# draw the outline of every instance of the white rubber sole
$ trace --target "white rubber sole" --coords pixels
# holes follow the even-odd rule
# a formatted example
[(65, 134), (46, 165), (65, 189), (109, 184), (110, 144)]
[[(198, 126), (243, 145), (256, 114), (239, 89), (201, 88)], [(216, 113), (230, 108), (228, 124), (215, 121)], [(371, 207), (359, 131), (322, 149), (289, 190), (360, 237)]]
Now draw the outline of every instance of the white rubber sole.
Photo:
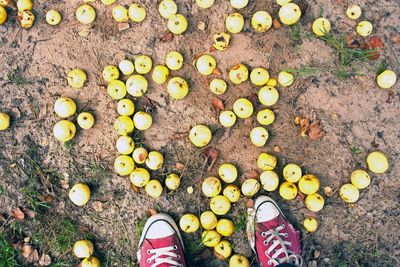
[(147, 221), (143, 229), (141, 237), (139, 243), (139, 247), (141, 246), (145, 238), (148, 228), (156, 221), (162, 220), (168, 222), (173, 228), (176, 232), (179, 238), (182, 245), (183, 250), (184, 248), (184, 244), (178, 227), (173, 218), (166, 214), (160, 213), (158, 214), (152, 215)]

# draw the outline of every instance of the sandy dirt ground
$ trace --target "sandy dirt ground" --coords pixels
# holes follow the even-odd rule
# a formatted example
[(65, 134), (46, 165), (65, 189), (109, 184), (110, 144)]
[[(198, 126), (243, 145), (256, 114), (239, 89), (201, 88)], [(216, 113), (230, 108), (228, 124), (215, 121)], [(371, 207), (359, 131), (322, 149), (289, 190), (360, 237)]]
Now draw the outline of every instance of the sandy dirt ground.
[[(16, 240), (28, 236), (39, 253), (48, 253), (55, 266), (73, 266), (77, 264), (70, 250), (54, 251), (54, 239), (63, 227), (61, 223), (65, 220), (72, 223), (77, 232), (70, 235), (80, 237), (90, 234), (95, 244), (97, 253), (105, 266), (135, 266), (137, 244), (141, 228), (151, 209), (168, 213), (178, 220), (182, 214), (190, 212), (198, 215), (208, 207), (208, 199), (202, 195), (200, 186), (203, 178), (217, 174), (217, 166), (224, 162), (235, 162), (243, 175), (256, 168), (255, 160), (260, 152), (270, 152), (279, 158), (277, 172), (281, 175), (283, 166), (289, 162), (300, 164), (305, 172), (317, 175), (321, 181), (321, 187), (330, 186), (335, 190), (334, 197), (326, 199), (326, 207), (316, 215), (308, 212), (301, 200), (283, 201), (276, 192), (269, 194), (277, 200), (294, 225), (299, 228), (305, 216), (315, 215), (321, 223), (318, 231), (312, 234), (302, 231), (304, 266), (400, 266), (400, 224), (399, 158), (400, 152), (400, 105), (399, 82), (390, 90), (379, 89), (375, 83), (375, 68), (382, 61), (399, 74), (400, 47), (398, 43), (400, 6), (397, 0), (377, 1), (358, 1), (364, 11), (363, 16), (374, 24), (374, 34), (381, 37), (385, 45), (380, 60), (358, 63), (360, 74), (343, 79), (329, 71), (298, 78), (290, 88), (277, 87), (281, 98), (273, 108), (277, 119), (268, 129), (271, 135), (265, 148), (255, 148), (248, 136), (256, 121), (240, 121), (228, 131), (219, 125), (217, 113), (212, 105), (213, 96), (206, 83), (207, 79), (194, 69), (191, 62), (195, 55), (209, 51), (214, 33), (224, 31), (224, 18), (234, 10), (226, 0), (217, 0), (212, 8), (203, 11), (192, 1), (177, 1), (180, 12), (188, 18), (189, 28), (185, 34), (177, 36), (169, 43), (160, 40), (167, 30), (165, 21), (157, 12), (158, 1), (138, 1), (147, 8), (148, 16), (142, 24), (132, 24), (129, 29), (120, 32), (111, 16), (111, 9), (98, 1), (92, 4), (97, 11), (97, 19), (91, 26), (83, 26), (75, 19), (74, 12), (80, 1), (34, 1), (35, 25), (31, 30), (21, 30), (13, 14), (0, 30), (0, 109), (12, 115), (11, 129), (0, 133), (0, 209), (6, 219), (15, 207), (38, 208), (38, 216), (19, 222), (9, 219), (4, 231)], [(149, 90), (145, 97), (136, 100), (139, 108), (151, 112), (155, 124), (139, 138), (146, 147), (162, 151), (166, 160), (163, 169), (151, 174), (162, 181), (171, 170), (183, 175), (181, 188), (175, 192), (166, 192), (157, 200), (150, 199), (143, 190), (139, 194), (130, 189), (129, 179), (117, 175), (111, 170), (116, 155), (115, 142), (118, 136), (112, 126), (117, 115), (116, 104), (107, 94), (101, 72), (106, 65), (115, 64), (125, 58), (133, 59), (141, 54), (149, 55), (155, 64), (163, 64), (166, 54), (172, 50), (180, 51), (185, 57), (184, 68), (171, 74), (187, 79), (190, 89), (188, 96), (180, 101), (169, 99), (165, 85), (154, 84), (148, 74)], [(305, 66), (325, 66), (337, 64), (337, 54), (333, 48), (320, 39), (310, 37), (308, 33), (313, 20), (321, 11), (332, 23), (335, 33), (354, 33), (356, 22), (346, 19), (345, 12), (349, 0), (307, 0), (308, 8), (298, 27), (302, 33), (299, 39), (288, 26), (256, 34), (248, 22), (255, 11), (266, 10), (276, 17), (279, 8), (274, 1), (251, 0), (249, 6), (240, 11), (246, 18), (245, 31), (233, 36), (231, 47), (225, 52), (210, 52), (216, 58), (223, 77), (228, 80), (227, 70), (236, 63), (242, 62), (251, 68), (265, 66), (274, 78), (284, 68), (298, 69)], [(58, 119), (53, 109), (54, 101), (61, 96), (68, 96), (76, 101), (79, 111), (92, 111), (96, 118), (96, 125), (90, 130), (78, 130), (76, 137), (66, 146), (52, 136), (52, 128)], [(366, 154), (377, 149), (386, 152), (391, 163), (388, 173), (372, 176), (372, 182), (355, 205), (349, 206), (340, 200), (337, 189), (348, 180), (354, 168), (366, 168)], [(194, 148), (183, 134), (195, 124), (208, 124), (215, 134), (210, 145), (220, 151), (215, 168), (208, 172), (205, 168), (202, 150)], [(245, 200), (241, 199), (228, 215), (238, 226), (235, 235), (229, 239), (234, 243), (234, 250), (247, 256), (254, 261), (254, 256), (247, 242), (244, 224), (246, 211)], [(184, 236), (191, 266), (227, 266), (226, 262), (216, 260), (210, 251), (200, 247), (200, 233)], [(89, 183), (93, 193), (89, 204), (82, 208), (75, 207), (68, 199), (68, 191), (61, 184), (68, 177), (70, 186), (79, 181)], [(325, 135), (316, 141), (300, 136), (298, 127), (293, 122), (296, 116), (320, 120)], [(258, 89), (247, 82), (238, 86), (228, 83), (228, 92), (220, 97), (229, 109), (238, 97), (254, 97)], [(65, 73), (74, 68), (82, 68), (88, 75), (88, 81), (83, 89), (77, 90), (68, 87)], [(52, 8), (62, 11), (63, 22), (55, 28), (45, 23), (45, 13)], [(39, 200), (49, 194), (55, 197), (45, 208), (31, 200)], [(175, 169), (177, 162), (185, 163), (187, 168), (183, 174)], [(194, 194), (186, 193), (187, 186), (194, 186)], [(206, 30), (199, 30), (197, 24), (205, 22)], [(279, 145), (281, 152), (272, 150)], [(120, 0), (121, 5), (131, 1)]]

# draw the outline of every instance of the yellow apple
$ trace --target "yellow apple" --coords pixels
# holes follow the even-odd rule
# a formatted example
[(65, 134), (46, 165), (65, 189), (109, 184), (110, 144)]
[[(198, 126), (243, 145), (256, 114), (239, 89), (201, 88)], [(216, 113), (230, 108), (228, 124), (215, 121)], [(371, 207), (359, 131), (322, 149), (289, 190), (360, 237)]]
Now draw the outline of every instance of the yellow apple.
[(138, 75), (134, 75), (128, 78), (126, 82), (126, 86), (127, 92), (131, 95), (135, 97), (140, 97), (144, 95), (147, 91), (148, 87), (148, 82), (146, 78), (144, 76), (137, 74)]
[(145, 190), (148, 195), (153, 198), (157, 198), (160, 197), (163, 191), (163, 188), (161, 184), (158, 180), (150, 180), (145, 186)]
[(148, 113), (147, 112), (139, 111), (133, 116), (133, 120), (135, 128), (142, 131), (146, 130), (150, 128), (153, 122), (152, 116)]
[(150, 72), (152, 67), (152, 59), (148, 56), (144, 55), (140, 55), (142, 56), (137, 57), (134, 62), (134, 66), (137, 73), (142, 74), (146, 74)]
[(359, 22), (356, 28), (356, 31), (360, 36), (364, 37), (368, 36), (372, 33), (373, 29), (373, 26), (371, 22), (367, 21), (363, 21)]
[(158, 10), (161, 16), (166, 19), (169, 19), (171, 16), (176, 14), (178, 10), (176, 3), (172, 0), (163, 0), (159, 5)]
[(356, 20), (361, 16), (362, 12), (362, 11), (359, 5), (355, 4), (353, 4), (349, 6), (346, 11), (346, 14), (349, 19)]
[(229, 33), (221, 32), (222, 33), (218, 33), (214, 34), (213, 39), (213, 47), (218, 50), (223, 51), (229, 48), (230, 43), (231, 39), (231, 35)]
[(87, 112), (83, 112), (78, 115), (77, 120), (78, 125), (83, 129), (88, 129), (92, 128), (95, 122), (94, 116), (91, 113)]
[(7, 13), (6, 9), (2, 6), (0, 6), (0, 25), (4, 24), (4, 23), (7, 19), (8, 16)]
[(282, 6), (292, 1), (293, 0), (276, 0), (277, 4), (280, 6)]
[(213, 230), (207, 230), (202, 233), (202, 244), (208, 247), (214, 247), (220, 242), (221, 238), (221, 236), (217, 231)]
[(122, 116), (130, 116), (134, 114), (135, 108), (134, 102), (132, 100), (128, 99), (125, 98), (118, 101), (117, 106), (117, 112)]
[(93, 253), (94, 251), (94, 247), (92, 242), (88, 240), (78, 240), (80, 241), (76, 241), (73, 247), (73, 252), (76, 257), (81, 258), (86, 258), (90, 257)]
[(309, 232), (315, 232), (317, 230), (318, 226), (318, 222), (316, 218), (312, 217), (308, 217), (304, 219), (303, 224), (304, 228)]
[(379, 151), (374, 151), (369, 154), (367, 158), (367, 163), (369, 170), (373, 172), (378, 174), (383, 173), (387, 171), (389, 167), (389, 163), (387, 158), (384, 153), (383, 153)]
[(3, 112), (0, 112), (0, 131), (8, 129), (10, 125), (10, 116), (7, 114)]
[(107, 92), (110, 97), (116, 100), (119, 100), (125, 97), (127, 92), (125, 83), (119, 80), (113, 80), (111, 81), (110, 81), (107, 87)]
[(259, 89), (258, 95), (259, 101), (265, 106), (269, 106), (275, 105), (279, 98), (279, 94), (277, 90), (273, 87), (269, 86), (265, 86)]
[(219, 120), (222, 126), (226, 127), (230, 127), (234, 125), (236, 121), (237, 118), (234, 112), (227, 110), (226, 111), (222, 111), (219, 116)]
[(182, 54), (176, 51), (172, 51), (167, 54), (165, 61), (166, 66), (171, 70), (177, 70), (181, 69), (183, 64), (183, 59), (184, 61)]
[(83, 4), (77, 9), (75, 14), (78, 21), (83, 24), (89, 24), (93, 22), (96, 18), (96, 13), (95, 9), (91, 6), (87, 4)]
[(74, 204), (78, 206), (82, 206), (86, 204), (89, 201), (91, 193), (90, 188), (85, 184), (81, 183), (77, 183), (70, 189), (69, 194), (69, 198)]
[(17, 3), (17, 8), (19, 11), (32, 10), (33, 5), (31, 0), (18, 0)]
[(216, 231), (220, 234), (225, 237), (227, 237), (231, 236), (234, 232), (235, 226), (233, 222), (231, 220), (227, 219), (220, 219), (218, 222), (216, 227)]
[(255, 195), (259, 191), (260, 187), (260, 183), (255, 179), (248, 179), (242, 184), (241, 188), (242, 194), (248, 197), (251, 197)]
[(113, 4), (117, 1), (115, 0), (101, 0), (101, 1), (103, 4), (108, 6)]
[(330, 21), (325, 18), (318, 18), (313, 22), (312, 26), (312, 30), (316, 36), (323, 36), (330, 32), (331, 30), (331, 25)]
[(249, 75), (249, 73), (248, 69), (245, 65), (240, 63), (241, 64), (237, 64), (232, 67), (231, 68), (229, 72), (229, 77), (231, 81), (235, 84), (239, 84), (247, 80)]
[(66, 142), (70, 140), (74, 137), (76, 132), (76, 128), (74, 124), (70, 121), (66, 120), (62, 120), (58, 122), (55, 125), (53, 129), (53, 133), (56, 139), (63, 142)]
[(284, 167), (283, 171), (283, 175), (286, 180), (290, 182), (295, 183), (299, 181), (302, 176), (302, 171), (300, 166), (296, 164), (288, 164)]
[(286, 200), (290, 200), (294, 199), (297, 195), (297, 189), (296, 185), (290, 182), (286, 181), (281, 184), (279, 189), (279, 193), (282, 198)]
[(208, 8), (212, 7), (214, 3), (214, 0), (196, 0), (197, 5), (200, 7), (205, 9)]
[(248, 118), (252, 115), (254, 110), (253, 105), (248, 99), (244, 98), (240, 98), (236, 100), (233, 105), (233, 111), (236, 115), (238, 117), (244, 119)]
[(273, 171), (265, 171), (261, 173), (260, 178), (261, 186), (262, 184), (263, 189), (269, 192), (275, 191), (278, 187), (279, 183), (279, 178), (277, 174)]
[(292, 25), (298, 22), (301, 16), (301, 11), (298, 5), (293, 3), (289, 3), (282, 5), (279, 11), (279, 17), (282, 23), (286, 25)]
[(80, 266), (83, 267), (100, 267), (100, 263), (99, 259), (93, 256), (92, 257), (86, 258), (81, 262)]
[(67, 75), (67, 79), (68, 85), (75, 89), (78, 89), (83, 87), (86, 80), (87, 80), (87, 76), (85, 72), (83, 70), (79, 69), (72, 69)]
[(270, 78), (267, 83), (266, 85), (269, 86), (275, 87), (277, 84), (277, 80), (274, 78)]
[(228, 200), (232, 203), (238, 202), (240, 198), (241, 191), (240, 190), (236, 185), (231, 184), (227, 186), (226, 186), (223, 191), (223, 195), (228, 198)]
[(207, 197), (214, 197), (218, 195), (221, 191), (221, 187), (222, 189), (221, 183), (219, 179), (215, 177), (209, 177), (205, 179), (202, 184), (202, 190), (203, 194)]
[(272, 21), (273, 21), (271, 16), (268, 12), (264, 11), (258, 11), (252, 15), (251, 23), (254, 29), (258, 32), (264, 32), (268, 30), (272, 25)]
[(196, 68), (199, 73), (205, 76), (212, 74), (216, 67), (217, 63), (214, 57), (206, 54), (201, 56), (194, 62)]
[(134, 67), (134, 63), (130, 60), (124, 59), (119, 64), (119, 68), (123, 74), (124, 75), (129, 75), (133, 74), (135, 69)]
[(130, 174), (130, 180), (133, 185), (139, 187), (144, 187), (150, 180), (150, 174), (146, 169), (142, 168), (135, 168)]
[(117, 139), (116, 146), (117, 150), (120, 154), (127, 155), (133, 152), (135, 145), (133, 139), (129, 136), (121, 136)]
[(46, 22), (50, 25), (55, 26), (59, 24), (61, 22), (62, 18), (61, 14), (57, 11), (53, 9), (51, 10), (49, 10), (46, 14)]
[(210, 230), (215, 228), (218, 222), (216, 215), (211, 211), (206, 211), (201, 214), (200, 219), (201, 226), (206, 230)]
[(124, 6), (120, 5), (117, 5), (112, 8), (112, 17), (113, 17), (115, 21), (120, 22), (125, 22), (129, 20), (128, 11)]
[(114, 124), (114, 128), (120, 136), (121, 135), (128, 135), (132, 133), (134, 129), (134, 124), (131, 118), (127, 116), (120, 116), (115, 120)]
[(214, 78), (210, 83), (209, 87), (211, 91), (212, 92), (217, 95), (220, 95), (224, 93), (227, 89), (227, 83), (222, 79), (218, 78)]
[(56, 114), (60, 117), (62, 118), (66, 118), (71, 116), (75, 114), (76, 110), (76, 106), (75, 102), (71, 99), (66, 97), (62, 97), (57, 99), (54, 105), (54, 109)]
[(248, 259), (244, 256), (239, 254), (236, 254), (232, 256), (229, 261), (229, 267), (250, 267), (250, 263)]
[(313, 194), (317, 192), (320, 186), (320, 182), (318, 178), (315, 175), (309, 174), (305, 175), (303, 175), (299, 181), (298, 186), (300, 191), (305, 194), (308, 195)]
[(164, 158), (162, 154), (160, 152), (156, 151), (151, 151), (148, 155), (146, 160), (145, 162), (147, 167), (152, 170), (157, 170), (161, 168), (164, 162)]
[(180, 177), (177, 175), (173, 173), (172, 173), (168, 175), (165, 180), (165, 185), (166, 185), (168, 189), (172, 190), (176, 190), (180, 185)]
[(249, 1), (250, 0), (230, 0), (230, 2), (231, 6), (235, 8), (236, 9), (241, 9), (247, 6)]
[(305, 198), (305, 204), (308, 209), (314, 212), (317, 212), (321, 210), (324, 206), (324, 199), (320, 194), (316, 193), (309, 195)]
[(157, 83), (157, 84), (161, 84), (165, 83), (168, 79), (169, 75), (169, 69), (166, 67), (162, 65), (159, 65), (155, 66), (152, 73), (152, 77), (153, 81)]
[(356, 187), (352, 184), (344, 184), (340, 189), (340, 190), (339, 194), (343, 201), (350, 203), (354, 203), (358, 201), (359, 197), (359, 191), (357, 187)]
[(191, 233), (195, 232), (199, 229), (200, 225), (199, 219), (198, 219), (196, 215), (192, 214), (185, 214), (180, 218), (179, 225), (182, 231), (186, 233)]
[(232, 252), (232, 246), (230, 242), (226, 240), (221, 240), (214, 248), (214, 253), (216, 257), (222, 260), (229, 258)]
[(210, 143), (212, 137), (212, 133), (211, 131), (207, 126), (203, 125), (196, 125), (190, 130), (189, 134), (189, 138), (192, 143), (193, 144), (198, 147), (203, 147)]
[(267, 70), (263, 68), (259, 67), (254, 69), (253, 69), (250, 74), (250, 80), (254, 85), (258, 86), (262, 86), (264, 85), (268, 82), (269, 78), (269, 74)]
[(119, 78), (120, 74), (118, 68), (112, 65), (108, 65), (103, 69), (102, 74), (103, 79), (108, 83), (109, 83), (114, 80), (117, 80)]
[(294, 76), (290, 73), (285, 71), (281, 71), (278, 75), (278, 83), (282, 86), (286, 87), (292, 85), (292, 84), (294, 81)]
[(142, 147), (137, 147), (139, 148), (135, 148), (132, 154), (132, 158), (134, 159), (135, 163), (140, 164), (146, 163), (145, 162), (148, 156), (148, 152), (146, 148)]
[(17, 16), (17, 18), (19, 22), (21, 27), (27, 29), (32, 27), (35, 20), (35, 16), (32, 12), (28, 10), (23, 10), (25, 11), (18, 11)]
[(230, 210), (231, 206), (231, 204), (229, 200), (225, 196), (219, 195), (214, 197), (213, 197), (210, 202), (210, 207), (213, 212), (217, 215), (225, 215)]
[(388, 89), (390, 88), (396, 83), (397, 77), (395, 72), (391, 70), (386, 70), (384, 71), (378, 75), (376, 80), (379, 87), (384, 89)]
[(256, 127), (251, 130), (250, 135), (251, 142), (256, 146), (261, 147), (265, 145), (269, 137), (268, 131), (263, 127)]
[(172, 77), (168, 82), (167, 86), (167, 90), (171, 98), (178, 100), (182, 99), (188, 94), (189, 90), (188, 84), (187, 83), (183, 78), (179, 77)]
[(125, 176), (130, 174), (134, 169), (135, 165), (133, 159), (129, 156), (125, 155), (121, 155), (117, 157), (114, 162), (114, 170), (121, 176)]
[(268, 125), (272, 124), (275, 120), (275, 115), (273, 111), (269, 109), (265, 108), (267, 109), (260, 110), (257, 114), (257, 121), (262, 125)]
[(363, 189), (368, 187), (371, 181), (371, 179), (367, 172), (363, 170), (356, 170), (352, 172), (351, 177), (351, 183), (356, 187), (359, 189)]
[(233, 164), (229, 163), (224, 163), (226, 164), (223, 164), (219, 167), (218, 172), (219, 177), (226, 183), (233, 183), (236, 179), (238, 175), (238, 173), (237, 169)]
[(188, 24), (186, 17), (180, 14), (175, 14), (171, 16), (170, 16), (168, 20), (167, 26), (169, 30), (173, 33), (178, 35), (183, 33), (187, 30)]
[(231, 33), (236, 34), (242, 31), (244, 24), (244, 17), (239, 13), (233, 13), (229, 15), (228, 15), (225, 21), (225, 25), (227, 30)]
[(129, 18), (134, 22), (141, 23), (146, 17), (147, 12), (146, 12), (145, 8), (139, 6), (138, 4), (134, 3), (129, 6), (128, 14), (129, 12)]
[(270, 154), (263, 152), (264, 153), (260, 153), (257, 159), (257, 167), (263, 171), (272, 170), (274, 170), (276, 166), (277, 162), (277, 158), (274, 156)]

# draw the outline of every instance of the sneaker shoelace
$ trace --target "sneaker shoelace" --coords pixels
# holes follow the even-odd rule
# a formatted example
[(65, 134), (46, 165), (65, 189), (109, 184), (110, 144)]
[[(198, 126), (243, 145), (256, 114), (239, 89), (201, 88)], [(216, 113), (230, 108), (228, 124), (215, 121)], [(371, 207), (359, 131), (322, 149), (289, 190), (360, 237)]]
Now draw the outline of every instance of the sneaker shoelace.
[(152, 255), (151, 257), (146, 260), (149, 264), (154, 261), (154, 264), (151, 265), (151, 267), (156, 267), (162, 264), (170, 264), (171, 266), (175, 266), (179, 267), (184, 266), (180, 263), (176, 261), (178, 260), (179, 261), (181, 257), (177, 254), (178, 253), (172, 252), (177, 250), (178, 248), (175, 244), (174, 246), (162, 247), (164, 248), (151, 249), (147, 250), (147, 255)]
[[(271, 246), (265, 251), (265, 255), (269, 258), (268, 264), (278, 265), (284, 263), (291, 263), (297, 266), (302, 266), (302, 260), (301, 256), (296, 254), (292, 251), (287, 248), (293, 246), (291, 242), (283, 240), (282, 236), (283, 237), (288, 237), (288, 233), (284, 232), (285, 227), (284, 223), (274, 229), (266, 231), (261, 233), (262, 237), (266, 238), (264, 241), (264, 245), (268, 245), (272, 242)], [(284, 257), (279, 258), (280, 254), (284, 254)], [(277, 249), (278, 245), (281, 248)]]

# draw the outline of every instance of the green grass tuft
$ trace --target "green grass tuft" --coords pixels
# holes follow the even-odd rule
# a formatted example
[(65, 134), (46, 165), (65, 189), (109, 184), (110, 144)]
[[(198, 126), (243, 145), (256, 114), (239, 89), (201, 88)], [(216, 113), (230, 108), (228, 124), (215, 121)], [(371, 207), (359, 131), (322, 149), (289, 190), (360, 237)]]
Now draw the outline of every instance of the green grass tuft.
[(16, 68), (10, 70), (8, 74), (7, 73), (3, 80), (9, 81), (7, 82), (13, 83), (17, 85), (23, 85), (32, 84), (32, 81), (29, 80), (24, 77), (23, 72), (20, 67), (16, 67)]
[(3, 267), (11, 267), (18, 266), (17, 255), (16, 251), (12, 245), (6, 238), (5, 234), (4, 233), (0, 233), (0, 266)]

